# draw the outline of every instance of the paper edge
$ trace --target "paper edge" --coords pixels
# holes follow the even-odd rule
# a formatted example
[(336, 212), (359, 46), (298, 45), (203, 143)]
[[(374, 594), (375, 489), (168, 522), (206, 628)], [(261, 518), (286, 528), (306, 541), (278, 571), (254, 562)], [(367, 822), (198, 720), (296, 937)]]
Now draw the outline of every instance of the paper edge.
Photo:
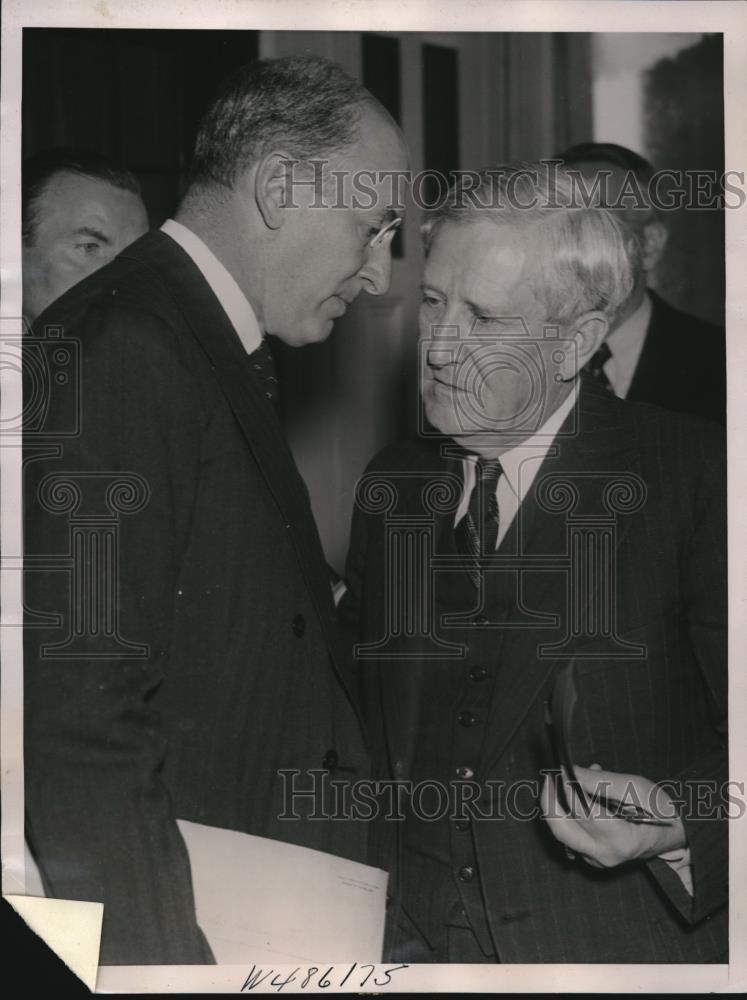
[(78, 901), (10, 894), (4, 894), (3, 898), (9, 903), (31, 931), (37, 935), (84, 984), (91, 992), (95, 992), (97, 980), (104, 905), (99, 902)]

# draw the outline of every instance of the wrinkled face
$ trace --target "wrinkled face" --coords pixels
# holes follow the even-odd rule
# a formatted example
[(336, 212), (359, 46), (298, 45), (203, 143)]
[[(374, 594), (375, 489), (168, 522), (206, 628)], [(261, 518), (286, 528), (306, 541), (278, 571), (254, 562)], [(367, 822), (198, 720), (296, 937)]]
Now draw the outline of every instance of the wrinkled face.
[(427, 417), (434, 428), (473, 450), (492, 452), (511, 447), (537, 430), (568, 393), (571, 385), (560, 380), (561, 352), (571, 345), (549, 323), (546, 307), (531, 281), (538, 237), (536, 230), (484, 220), (465, 223), (444, 222), (436, 232), (426, 263), (419, 319), (421, 359), (421, 391)]
[(266, 279), (263, 309), (266, 330), (287, 343), (297, 345), (325, 340), (335, 322), (362, 290), (378, 296), (388, 290), (391, 273), (391, 234), (371, 246), (372, 237), (396, 215), (397, 185), (381, 172), (407, 170), (407, 151), (397, 127), (374, 107), (364, 110), (360, 124), (360, 139), (354, 146), (330, 158), (329, 170), (336, 174), (317, 195), (309, 184), (295, 184), (292, 189), (295, 209), (289, 210), (276, 244)]
[(147, 231), (149, 219), (140, 196), (100, 180), (72, 173), (62, 172), (52, 177), (36, 201), (34, 208), (36, 223), (32, 246), (23, 246), (23, 300), (24, 314), (31, 323), (52, 302), (76, 283), (111, 260), (128, 245)]

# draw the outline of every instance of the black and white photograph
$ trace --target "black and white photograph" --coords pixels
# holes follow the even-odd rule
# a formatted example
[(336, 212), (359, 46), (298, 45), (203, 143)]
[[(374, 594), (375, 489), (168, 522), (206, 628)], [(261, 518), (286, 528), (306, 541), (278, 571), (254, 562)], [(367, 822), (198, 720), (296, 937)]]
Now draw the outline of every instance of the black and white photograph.
[(747, 539), (738, 519), (747, 478), (745, 400), (746, 9), (736, 2), (478, 2), (447, 10), (419, 2), (175, 2), (6, 0), (3, 10), (0, 157), (0, 367), (3, 908), (12, 965), (63, 996), (100, 993), (675, 992), (731, 992), (747, 987), (744, 892)]

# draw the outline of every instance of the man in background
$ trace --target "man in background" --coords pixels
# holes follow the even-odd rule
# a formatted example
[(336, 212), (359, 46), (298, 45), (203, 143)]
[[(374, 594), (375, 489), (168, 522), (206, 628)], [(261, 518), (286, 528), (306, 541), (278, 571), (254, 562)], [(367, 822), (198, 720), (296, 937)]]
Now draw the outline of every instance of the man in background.
[(102, 155), (79, 149), (59, 148), (40, 153), (24, 161), (22, 168), (22, 269), (24, 318), (32, 324), (42, 311), (69, 288), (110, 261), (148, 230), (148, 218), (139, 183), (133, 174)]
[[(32, 336), (53, 325), (80, 343), (80, 428), (64, 437), (70, 397), (52, 384), (44, 433), (59, 433), (59, 457), (27, 441), (25, 695), (27, 835), (50, 895), (104, 902), (101, 964), (202, 964), (214, 958), (197, 922), (189, 861), (176, 819), (267, 837), (361, 861), (367, 860), (366, 824), (313, 819), (316, 808), (336, 813), (329, 801), (290, 802), (281, 771), (297, 771), (302, 788), (312, 782), (311, 771), (350, 780), (368, 775), (368, 759), (337, 628), (329, 578), (306, 490), (286, 442), (275, 407), (277, 383), (265, 337), (272, 335), (293, 346), (323, 341), (358, 293), (384, 294), (391, 278), (390, 241), (398, 219), (390, 176), (408, 168), (400, 129), (370, 94), (335, 64), (312, 56), (253, 63), (233, 75), (206, 114), (199, 130), (188, 189), (174, 219), (148, 234), (41, 314)], [(367, 197), (354, 201), (353, 182), (364, 174)], [(90, 540), (71, 552), (71, 529)], [(246, 899), (249, 922), (257, 902)]]
[[(725, 423), (726, 407), (726, 366), (724, 329), (673, 307), (658, 295), (648, 283), (666, 247), (667, 233), (663, 213), (650, 202), (649, 185), (655, 174), (652, 164), (633, 151), (615, 144), (590, 142), (571, 147), (557, 157), (570, 172), (579, 171), (589, 191), (602, 174), (606, 175), (608, 203), (613, 205), (622, 193), (629, 192), (623, 206), (615, 210), (638, 238), (641, 249), (630, 297), (622, 307), (599, 351), (590, 363), (590, 370), (619, 397), (659, 405), (669, 409)], [(638, 191), (646, 205), (638, 205)]]

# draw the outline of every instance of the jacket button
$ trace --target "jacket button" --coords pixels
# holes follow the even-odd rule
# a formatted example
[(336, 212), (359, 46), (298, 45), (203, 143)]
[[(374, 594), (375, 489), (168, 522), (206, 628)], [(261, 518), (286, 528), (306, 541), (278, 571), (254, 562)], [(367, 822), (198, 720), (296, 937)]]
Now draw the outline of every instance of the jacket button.
[(458, 879), (463, 882), (471, 882), (475, 876), (475, 871), (474, 867), (470, 865), (467, 865), (460, 868), (457, 873)]
[(306, 628), (306, 623), (304, 615), (299, 613), (293, 618), (292, 625), (292, 630), (295, 636), (300, 637), (304, 635)]
[(471, 826), (471, 820), (469, 817), (465, 817), (455, 822), (454, 826), (457, 831), (462, 832), (469, 830)]
[(474, 777), (474, 770), (470, 767), (465, 765), (461, 765), (456, 768), (456, 774), (459, 778), (466, 779), (470, 779)]
[(339, 762), (339, 755), (335, 749), (330, 749), (325, 754), (322, 763), (323, 768), (327, 770), (331, 773), (336, 770)]
[(457, 719), (460, 725), (466, 728), (473, 726), (476, 721), (475, 715), (470, 711), (463, 711), (458, 714)]
[(483, 666), (473, 666), (470, 671), (469, 676), (473, 682), (479, 682), (485, 680), (488, 675), (488, 670)]

